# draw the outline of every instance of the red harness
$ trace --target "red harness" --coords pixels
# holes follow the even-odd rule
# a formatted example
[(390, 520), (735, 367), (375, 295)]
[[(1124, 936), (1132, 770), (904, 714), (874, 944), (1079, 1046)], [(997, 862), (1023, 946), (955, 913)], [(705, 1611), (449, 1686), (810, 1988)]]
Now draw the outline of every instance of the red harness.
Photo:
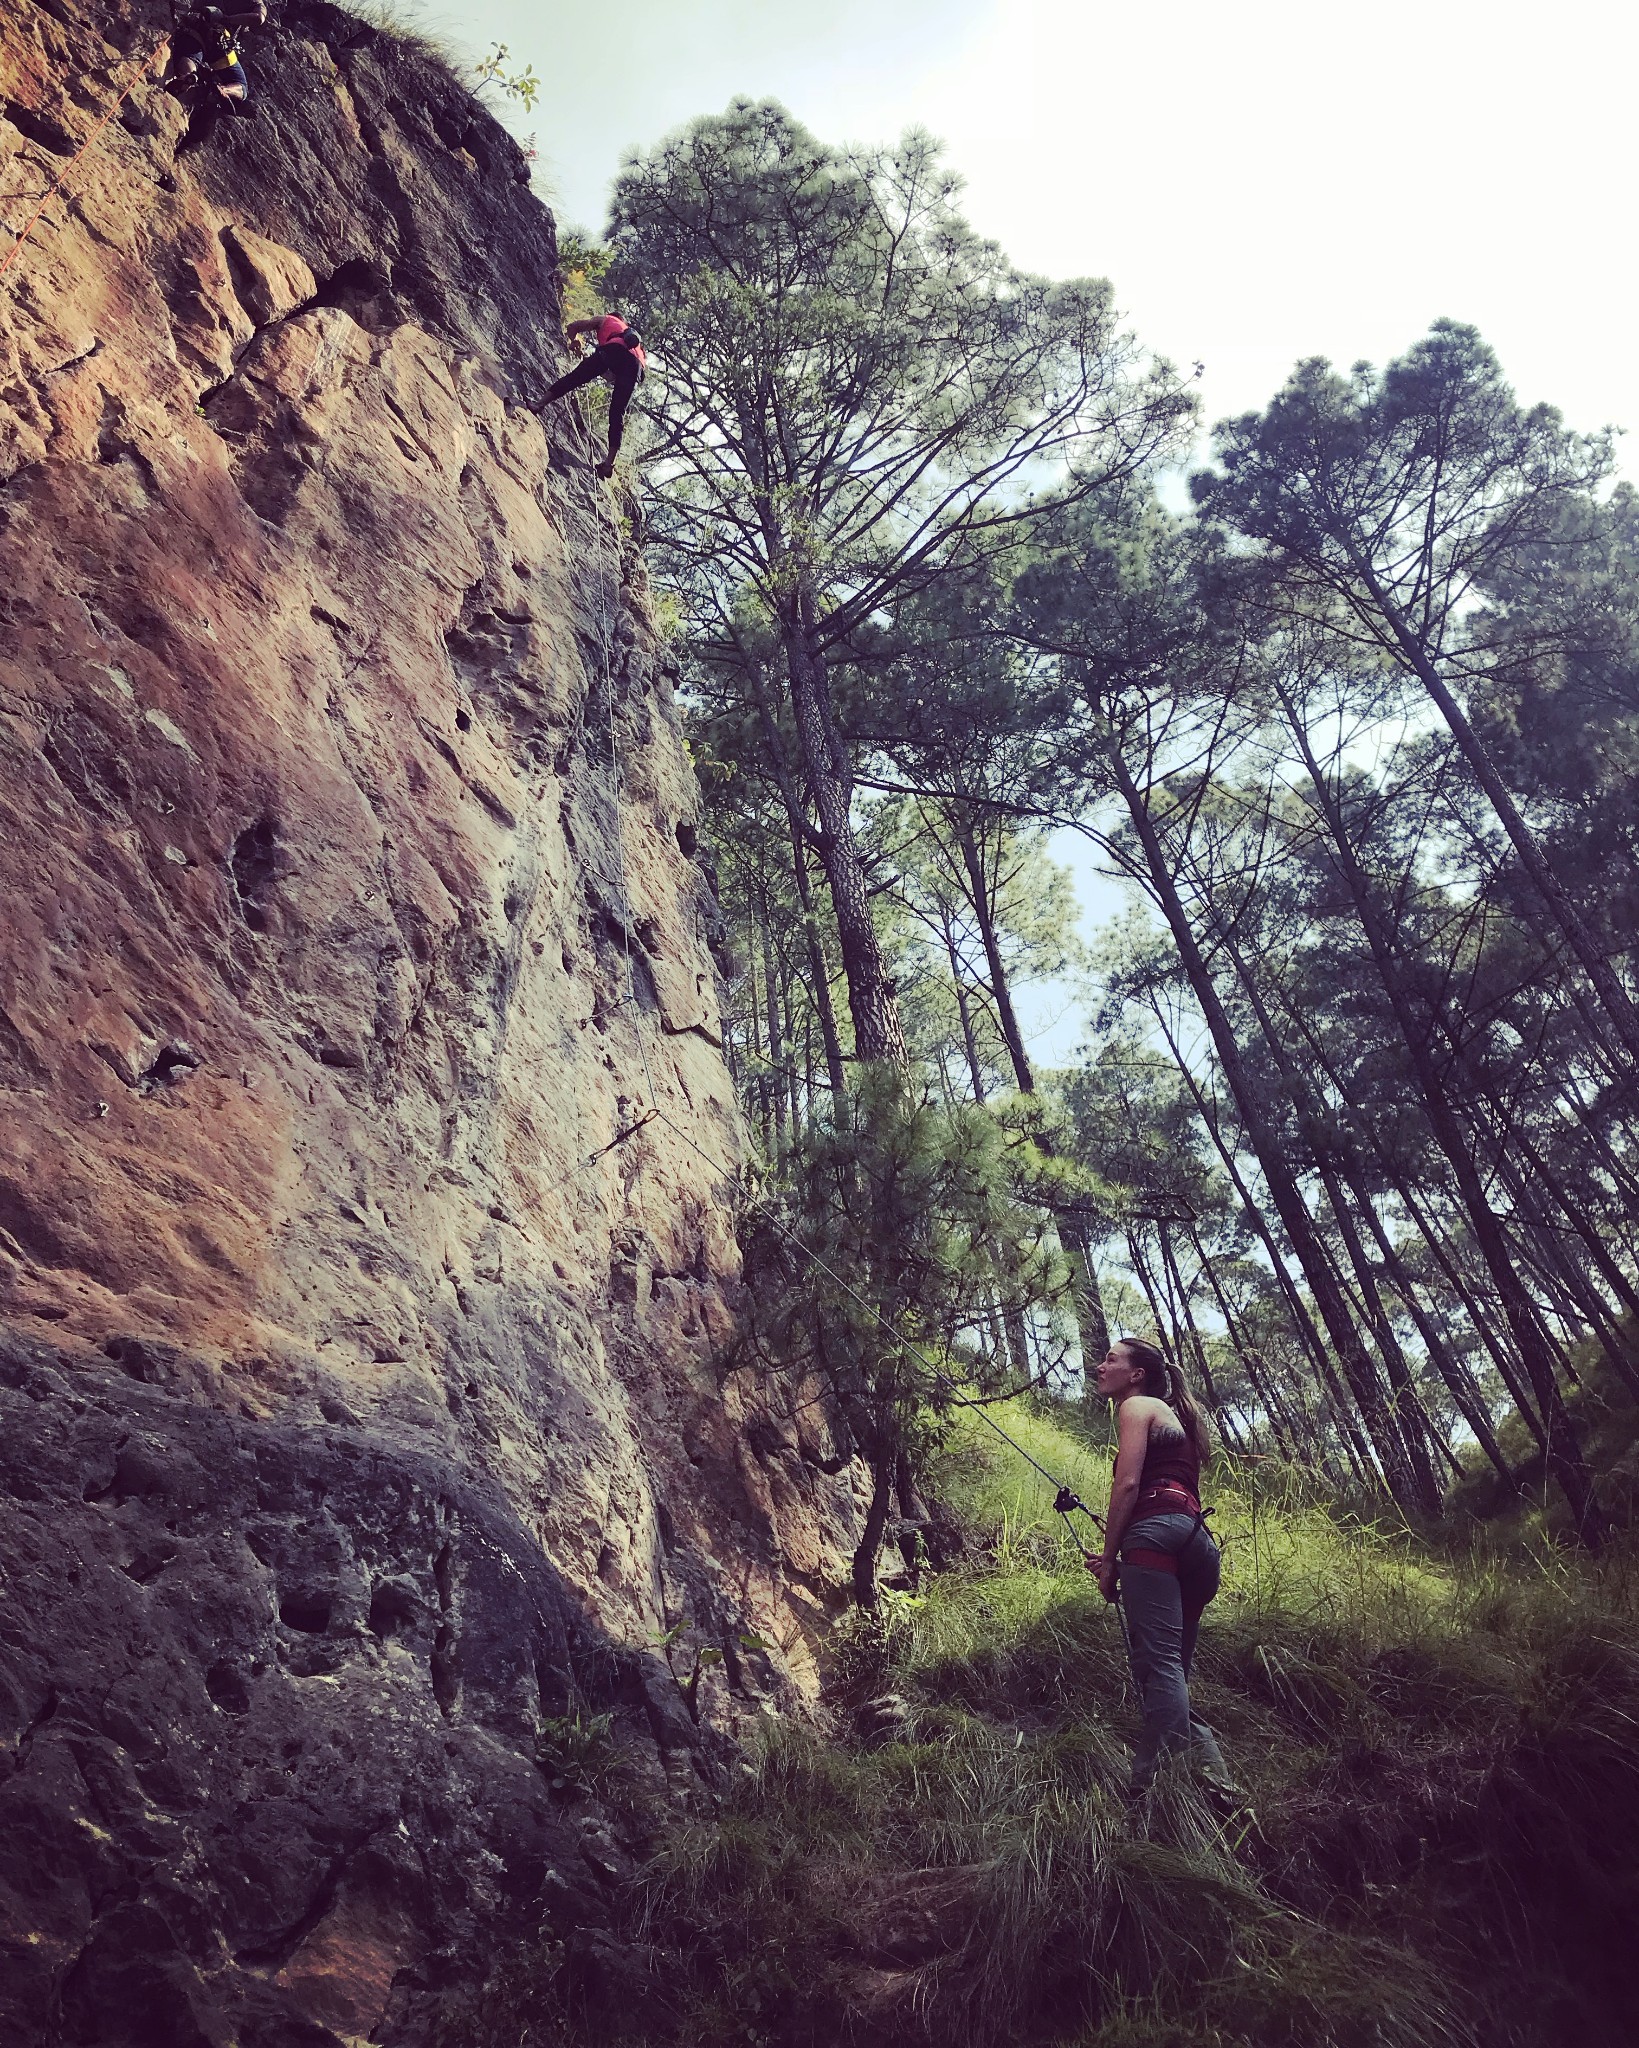
[[(1134, 1522), (1154, 1513), (1187, 1513), (1201, 1525), (1202, 1511), (1199, 1499), (1180, 1484), (1165, 1481), (1141, 1494), (1135, 1505), (1132, 1517)], [(1177, 1577), (1179, 1569), (1177, 1557), (1169, 1553), (1137, 1548), (1120, 1552), (1120, 1562), (1124, 1565), (1162, 1571)]]
[(1201, 1504), (1197, 1496), (1178, 1483), (1167, 1481), (1152, 1487), (1140, 1495), (1134, 1507), (1133, 1520), (1140, 1519), (1145, 1511), (1153, 1513), (1187, 1513), (1193, 1516), (1201, 1515)]

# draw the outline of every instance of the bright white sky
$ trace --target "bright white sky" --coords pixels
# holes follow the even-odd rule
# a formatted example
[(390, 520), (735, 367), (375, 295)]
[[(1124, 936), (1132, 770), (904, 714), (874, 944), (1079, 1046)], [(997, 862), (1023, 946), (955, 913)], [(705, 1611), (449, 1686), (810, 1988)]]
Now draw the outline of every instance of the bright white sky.
[[(498, 109), (540, 148), (537, 184), (566, 222), (598, 230), (619, 157), (741, 93), (779, 98), (823, 140), (893, 140), (910, 124), (932, 130), (967, 181), (967, 214), (1020, 264), (1055, 276), (1106, 275), (1140, 338), (1187, 368), (1200, 360), (1207, 420), (1264, 404), (1301, 356), (1385, 361), (1442, 314), (1474, 323), (1494, 346), (1522, 398), (1555, 402), (1575, 427), (1639, 426), (1639, 268), (1634, 257), (1637, 12), (1613, 1), (1393, 0), (1350, 6), (1256, 0), (1100, 8), (1074, 0), (657, 0), (541, 8), (530, 0), (404, 0), (402, 11), (475, 55), (499, 41), (542, 82), (534, 112)], [(1046, 990), (1036, 1010), (1039, 1058), (1062, 1061), (1075, 1047), (1077, 1023)], [(1115, 902), (1075, 860), (1084, 907), (1109, 916)], [(1639, 431), (1622, 450), (1625, 471), (1639, 476)]]
[(1616, 1), (1380, 0), (1373, 6), (1191, 0), (1113, 10), (1068, 0), (632, 0), (593, 8), (563, 0), (548, 12), (529, 0), (425, 0), (419, 18), (475, 52), (501, 40), (543, 83), (536, 110), (511, 120), (539, 140), (542, 188), (566, 221), (597, 229), (619, 156), (741, 92), (780, 98), (824, 140), (891, 139), (914, 123), (940, 136), (967, 183), (968, 215), (1021, 263), (1056, 276), (1107, 275), (1141, 337), (1186, 366), (1203, 360), (1208, 418), (1262, 404), (1302, 355), (1383, 361), (1443, 314), (1475, 323), (1493, 344), (1523, 398), (1552, 400), (1575, 426), (1639, 425), (1638, 270), (1633, 257), (1639, 14)]

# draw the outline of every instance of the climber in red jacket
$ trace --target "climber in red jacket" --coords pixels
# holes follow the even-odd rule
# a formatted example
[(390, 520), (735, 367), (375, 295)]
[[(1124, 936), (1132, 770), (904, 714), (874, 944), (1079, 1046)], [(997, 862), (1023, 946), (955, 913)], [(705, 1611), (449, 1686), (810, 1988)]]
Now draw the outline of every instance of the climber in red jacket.
[(621, 443), (627, 405), (646, 371), (646, 355), (637, 331), (618, 315), (606, 314), (571, 323), (565, 332), (571, 339), (589, 335), (595, 341), (591, 352), (584, 360), (550, 387), (543, 402), (550, 403), (597, 378), (606, 378), (612, 389), (608, 425), (608, 457), (596, 470), (601, 477), (610, 477)]

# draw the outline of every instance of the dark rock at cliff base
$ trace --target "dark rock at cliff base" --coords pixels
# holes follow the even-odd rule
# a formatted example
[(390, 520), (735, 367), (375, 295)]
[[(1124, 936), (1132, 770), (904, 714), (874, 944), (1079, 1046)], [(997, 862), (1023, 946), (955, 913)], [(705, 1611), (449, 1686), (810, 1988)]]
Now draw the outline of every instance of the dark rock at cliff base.
[(539, 1763), (543, 1733), (575, 1716), (611, 1715), (635, 1800), (660, 1810), (715, 1777), (723, 1744), (697, 1727), (657, 1653), (616, 1644), (591, 1620), (499, 1491), (363, 1432), (231, 1417), (38, 1344), (0, 1341), (0, 1701), (9, 1740), (0, 1764), (0, 1895), (6, 1968), (0, 1975), (0, 2039), (103, 2048), (157, 2044), (415, 2037), (417, 2018), (494, 1943), (602, 1927), (627, 1819), (609, 1820)]

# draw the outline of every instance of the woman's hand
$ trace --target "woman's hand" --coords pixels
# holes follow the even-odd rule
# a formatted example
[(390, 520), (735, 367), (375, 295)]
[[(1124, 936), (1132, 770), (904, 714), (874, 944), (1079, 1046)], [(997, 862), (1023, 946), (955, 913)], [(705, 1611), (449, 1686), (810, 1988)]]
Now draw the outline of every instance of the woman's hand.
[(1087, 1571), (1095, 1577), (1101, 1593), (1107, 1602), (1116, 1599), (1118, 1558), (1107, 1555), (1089, 1556), (1085, 1560)]

